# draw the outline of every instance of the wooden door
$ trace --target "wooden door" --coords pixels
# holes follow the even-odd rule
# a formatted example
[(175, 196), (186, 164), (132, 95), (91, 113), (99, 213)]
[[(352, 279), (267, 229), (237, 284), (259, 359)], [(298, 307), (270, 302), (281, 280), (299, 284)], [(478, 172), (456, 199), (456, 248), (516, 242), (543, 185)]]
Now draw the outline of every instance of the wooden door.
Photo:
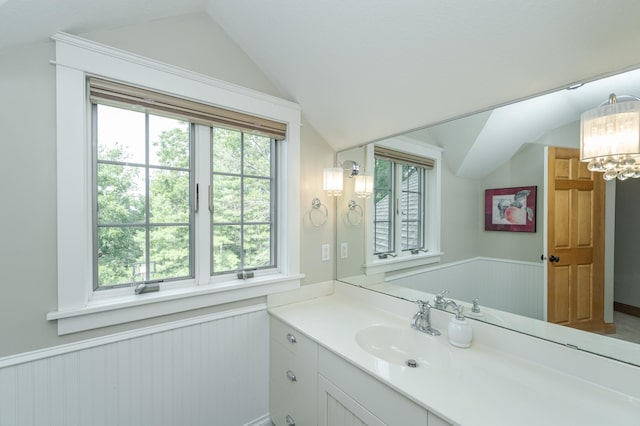
[(548, 321), (559, 324), (590, 331), (605, 332), (604, 315), (604, 209), (605, 183), (600, 173), (591, 173), (587, 168), (587, 164), (579, 161), (579, 150), (549, 147), (548, 179), (548, 297)]

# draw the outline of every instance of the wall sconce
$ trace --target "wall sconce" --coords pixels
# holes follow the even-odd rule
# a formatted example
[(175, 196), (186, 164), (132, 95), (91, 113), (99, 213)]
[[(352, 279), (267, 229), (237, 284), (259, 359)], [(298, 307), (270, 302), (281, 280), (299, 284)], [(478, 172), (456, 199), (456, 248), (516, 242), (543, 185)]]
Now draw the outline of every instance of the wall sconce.
[(338, 196), (342, 195), (343, 187), (343, 178), (345, 174), (351, 178), (358, 175), (359, 171), (359, 166), (357, 162), (351, 160), (347, 160), (340, 165), (335, 167), (325, 168), (323, 178), (323, 188), (326, 192), (328, 196)]
[(372, 195), (373, 191), (373, 176), (366, 174), (362, 174), (355, 177), (354, 191), (358, 198), (368, 198)]
[(328, 196), (341, 196), (343, 189), (343, 169), (339, 167), (324, 168), (323, 190), (324, 189)]
[(604, 172), (603, 179), (610, 180), (617, 178), (621, 180), (640, 177), (640, 99), (632, 96), (622, 96), (617, 98), (615, 94), (611, 94), (608, 101), (593, 109), (585, 112), (581, 116), (580, 153), (580, 161), (589, 161), (589, 171)]

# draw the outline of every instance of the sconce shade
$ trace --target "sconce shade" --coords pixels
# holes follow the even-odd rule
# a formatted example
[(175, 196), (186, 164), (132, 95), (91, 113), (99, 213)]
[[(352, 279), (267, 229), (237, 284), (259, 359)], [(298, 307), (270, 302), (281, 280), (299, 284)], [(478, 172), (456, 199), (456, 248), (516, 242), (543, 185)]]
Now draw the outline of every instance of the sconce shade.
[(635, 99), (618, 102), (616, 95), (610, 95), (609, 103), (585, 112), (581, 116), (580, 155), (581, 161), (589, 161), (589, 170), (604, 173), (604, 179), (609, 180), (617, 178), (621, 180), (640, 177), (640, 100)]
[(369, 198), (373, 192), (373, 176), (365, 174), (360, 174), (355, 177), (354, 191), (358, 198)]
[(326, 192), (328, 196), (341, 196), (343, 189), (343, 169), (340, 167), (333, 167), (329, 168), (324, 168), (324, 174), (323, 187)]

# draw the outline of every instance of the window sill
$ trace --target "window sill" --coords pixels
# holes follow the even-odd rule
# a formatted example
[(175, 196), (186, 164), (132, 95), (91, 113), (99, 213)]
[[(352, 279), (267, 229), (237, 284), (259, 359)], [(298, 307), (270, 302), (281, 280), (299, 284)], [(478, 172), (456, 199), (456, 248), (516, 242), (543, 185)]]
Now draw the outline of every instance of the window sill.
[(423, 253), (416, 255), (409, 255), (400, 257), (383, 259), (376, 259), (371, 261), (364, 265), (365, 273), (367, 275), (382, 273), (397, 272), (401, 272), (407, 269), (438, 263), (443, 253), (437, 252), (439, 253)]
[(278, 293), (299, 288), (301, 279), (305, 275), (299, 274), (290, 276), (279, 275), (221, 284), (214, 284), (173, 288), (138, 295), (132, 294), (110, 298), (106, 297), (91, 300), (82, 308), (47, 313), (47, 320), (58, 320), (58, 335), (62, 335), (180, 312)]

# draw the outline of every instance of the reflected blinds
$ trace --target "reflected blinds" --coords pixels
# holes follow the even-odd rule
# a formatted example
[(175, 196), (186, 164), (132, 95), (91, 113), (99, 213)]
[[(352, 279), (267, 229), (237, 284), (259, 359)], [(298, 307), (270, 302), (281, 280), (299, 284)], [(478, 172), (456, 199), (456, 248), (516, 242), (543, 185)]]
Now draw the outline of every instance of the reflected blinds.
[(433, 169), (435, 163), (433, 159), (419, 156), (379, 146), (374, 146), (374, 156), (377, 158), (381, 158), (391, 160), (397, 163), (415, 166), (423, 167), (427, 169)]
[(88, 81), (91, 102), (138, 110), (142, 109), (147, 112), (153, 113), (209, 126), (216, 126), (239, 130), (249, 133), (255, 133), (278, 140), (286, 139), (286, 124), (194, 101), (119, 83), (92, 77)]

